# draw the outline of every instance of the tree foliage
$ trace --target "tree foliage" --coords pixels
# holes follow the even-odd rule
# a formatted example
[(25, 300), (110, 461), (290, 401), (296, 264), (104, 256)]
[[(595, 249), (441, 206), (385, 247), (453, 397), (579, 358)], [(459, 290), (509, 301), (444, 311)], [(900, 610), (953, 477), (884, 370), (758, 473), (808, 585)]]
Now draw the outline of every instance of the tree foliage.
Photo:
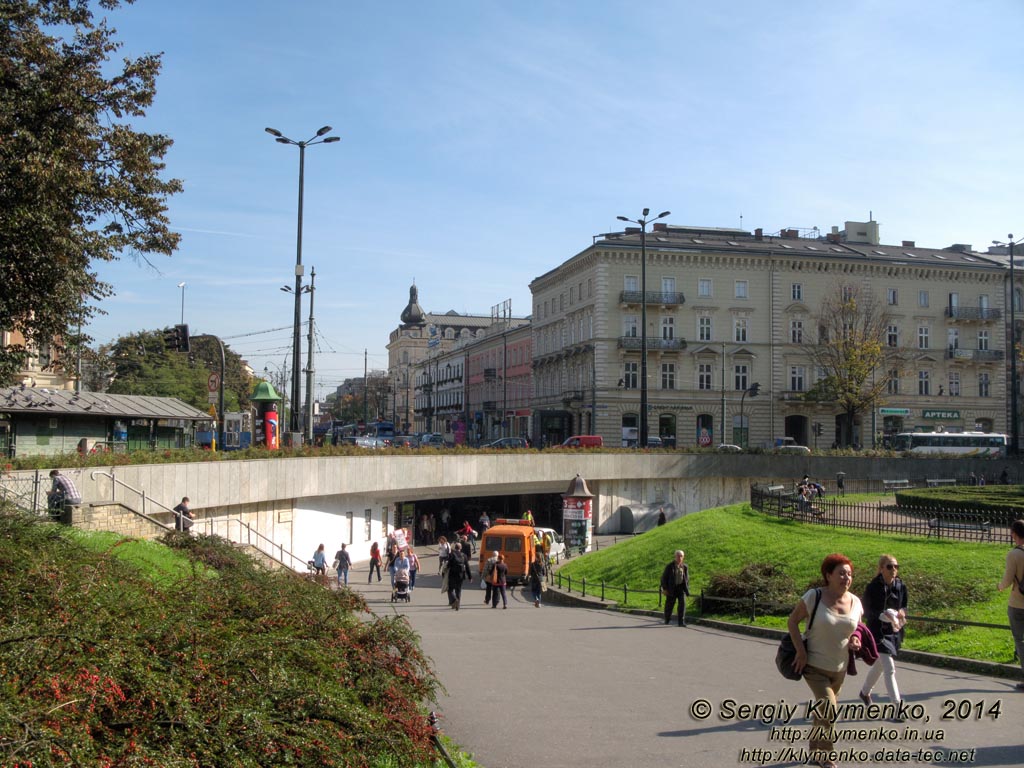
[[(195, 337), (192, 342), (192, 352), (188, 354), (167, 350), (162, 331), (144, 331), (121, 337), (109, 347), (110, 383), (106, 391), (116, 394), (174, 397), (203, 410), (208, 408), (208, 380), (211, 373), (220, 373), (220, 350), (216, 339), (208, 336)], [(239, 355), (225, 346), (225, 369), (224, 386), (226, 411), (236, 411), (248, 408), (251, 391), (251, 382)]]
[(856, 416), (884, 402), (884, 395), (894, 371), (898, 376), (902, 363), (902, 355), (898, 349), (886, 346), (889, 317), (869, 290), (860, 285), (839, 283), (823, 299), (819, 309), (817, 334), (810, 334), (812, 341), (804, 346), (804, 350), (815, 366), (825, 374), (807, 394), (808, 399), (832, 402), (843, 412), (846, 425), (844, 434), (851, 437)]
[[(99, 280), (92, 265), (130, 254), (137, 258), (152, 254), (172, 254), (180, 237), (169, 230), (165, 207), (169, 196), (182, 190), (180, 180), (162, 180), (163, 158), (172, 143), (168, 137), (135, 131), (130, 121), (142, 118), (153, 99), (161, 58), (153, 54), (125, 60), (113, 68), (110, 59), (121, 46), (105, 19), (94, 18), (93, 5), (107, 12), (119, 7), (121, 0), (4, 0), (0, 7), (0, 283), (19, 288), (0, 292), (0, 328), (19, 331), (31, 346), (51, 342), (59, 353), (86, 340), (77, 330), (100, 310), (90, 304), (112, 294), (111, 286)], [(9, 381), (25, 363), (28, 351), (21, 345), (0, 346), (0, 382)]]

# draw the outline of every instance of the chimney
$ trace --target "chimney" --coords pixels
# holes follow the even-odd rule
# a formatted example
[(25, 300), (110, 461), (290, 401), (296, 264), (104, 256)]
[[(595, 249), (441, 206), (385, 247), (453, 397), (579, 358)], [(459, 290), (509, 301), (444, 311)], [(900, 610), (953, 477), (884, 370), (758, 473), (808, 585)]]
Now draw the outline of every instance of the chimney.
[(943, 250), (960, 253), (969, 253), (973, 251), (972, 246), (968, 244), (964, 244), (956, 243)]
[(916, 241), (907, 240), (903, 240), (902, 243), (902, 247), (907, 248), (912, 248), (916, 247), (915, 242)]
[(667, 232), (667, 224), (664, 222), (657, 222), (653, 224), (653, 231), (658, 232)]
[(759, 241), (763, 241), (763, 228), (755, 228), (754, 234), (755, 240)]
[(826, 238), (827, 242), (832, 243), (840, 243), (840, 237), (837, 232), (827, 233)]
[(798, 236), (798, 230), (794, 229), (785, 229), (781, 231), (781, 237), (788, 239), (796, 239)]

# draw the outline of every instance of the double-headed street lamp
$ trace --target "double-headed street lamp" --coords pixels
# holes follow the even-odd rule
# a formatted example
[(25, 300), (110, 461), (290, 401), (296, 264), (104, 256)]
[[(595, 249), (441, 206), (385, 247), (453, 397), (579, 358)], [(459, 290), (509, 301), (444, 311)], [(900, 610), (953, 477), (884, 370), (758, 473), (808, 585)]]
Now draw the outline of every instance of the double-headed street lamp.
[(1011, 411), (1010, 416), (1010, 442), (1009, 451), (1011, 455), (1015, 456), (1019, 455), (1019, 445), (1018, 436), (1019, 432), (1017, 360), (1015, 317), (1016, 301), (1016, 292), (1014, 262), (1014, 248), (1016, 244), (1012, 233), (1007, 235), (1007, 242), (992, 241), (993, 245), (1002, 246), (1008, 246), (1010, 272), (1010, 289), (1009, 293), (1010, 303), (1010, 328), (1008, 348), (1007, 353), (1010, 358), (1011, 381), (1010, 396)]
[(298, 224), (297, 229), (297, 244), (294, 293), (295, 299), (293, 331), (293, 365), (291, 381), (292, 408), (289, 421), (289, 431), (296, 433), (301, 431), (300, 421), (301, 387), (301, 351), (300, 347), (301, 301), (303, 269), (302, 264), (303, 195), (304, 183), (304, 153), (307, 146), (339, 142), (341, 137), (333, 136), (322, 138), (332, 130), (332, 126), (324, 126), (316, 132), (315, 136), (305, 141), (296, 141), (284, 136), (281, 132), (273, 128), (265, 128), (266, 132), (273, 136), (278, 143), (297, 146), (299, 150)]
[(753, 382), (749, 388), (743, 391), (740, 402), (740, 426), (743, 448), (747, 448), (749, 430), (746, 428), (744, 416), (744, 401), (746, 396), (757, 397), (759, 394), (760, 382)]
[(640, 227), (641, 241), (641, 358), (640, 385), (641, 391), (638, 448), (646, 448), (648, 440), (648, 392), (647, 369), (647, 331), (646, 308), (647, 303), (646, 280), (646, 226), (669, 215), (671, 211), (665, 211), (652, 218), (648, 218), (650, 208), (644, 208), (641, 217), (635, 220), (622, 216), (617, 216), (618, 220), (636, 224)]

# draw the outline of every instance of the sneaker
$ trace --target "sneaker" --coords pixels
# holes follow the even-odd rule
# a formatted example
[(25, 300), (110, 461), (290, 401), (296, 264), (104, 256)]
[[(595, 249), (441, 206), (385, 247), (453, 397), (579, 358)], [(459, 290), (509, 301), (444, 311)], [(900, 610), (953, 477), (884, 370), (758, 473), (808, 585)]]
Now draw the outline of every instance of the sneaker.
[(858, 693), (859, 697), (865, 705), (870, 706), (872, 703), (872, 698), (870, 693), (865, 693), (862, 691)]
[(540, 602), (539, 600), (535, 600), (534, 603), (535, 607), (540, 607)]
[(503, 609), (507, 609), (507, 604), (505, 605), (503, 605)]

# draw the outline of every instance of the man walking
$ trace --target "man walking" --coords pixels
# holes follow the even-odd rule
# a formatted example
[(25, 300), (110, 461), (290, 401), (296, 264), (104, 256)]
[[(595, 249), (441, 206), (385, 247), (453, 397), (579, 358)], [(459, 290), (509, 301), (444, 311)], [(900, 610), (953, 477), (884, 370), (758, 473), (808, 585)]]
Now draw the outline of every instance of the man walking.
[(461, 544), (457, 542), (453, 546), (447, 565), (447, 573), (448, 595), (450, 607), (458, 612), (460, 606), (463, 581), (467, 578), (471, 578), (468, 561), (462, 550)]
[(183, 497), (180, 503), (172, 509), (175, 514), (175, 530), (183, 532), (189, 532), (193, 524), (194, 516), (189, 507), (190, 502), (189, 497)]
[(665, 625), (670, 624), (673, 609), (678, 602), (678, 625), (686, 628), (686, 603), (685, 598), (690, 595), (688, 580), (688, 566), (684, 563), (685, 553), (681, 550), (676, 550), (673, 560), (665, 567), (661, 579), (661, 590), (666, 599), (664, 615)]

